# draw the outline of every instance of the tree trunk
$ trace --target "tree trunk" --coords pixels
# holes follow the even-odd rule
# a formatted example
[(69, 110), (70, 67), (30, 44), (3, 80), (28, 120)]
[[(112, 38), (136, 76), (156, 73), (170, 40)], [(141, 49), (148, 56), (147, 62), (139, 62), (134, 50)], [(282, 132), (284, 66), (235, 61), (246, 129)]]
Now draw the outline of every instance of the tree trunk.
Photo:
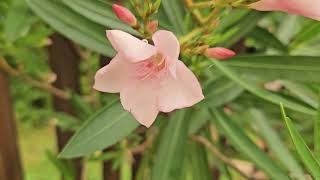
[(23, 178), (22, 168), (21, 166), (20, 157), (17, 140), (17, 136), (16, 127), (13, 114), (12, 106), (12, 102), (10, 98), (9, 82), (8, 81), (7, 76), (0, 72), (0, 180), (22, 180)]
[[(80, 83), (79, 60), (80, 58), (71, 42), (62, 36), (57, 33), (51, 36), (53, 44), (49, 48), (49, 63), (51, 68), (57, 75), (57, 79), (54, 84), (57, 88), (64, 89), (70, 89), (80, 94)], [(56, 111), (64, 112), (72, 115), (76, 116), (75, 112), (70, 102), (53, 96), (53, 104)], [(63, 131), (59, 128), (56, 128), (58, 147), (59, 153), (72, 135), (74, 133), (70, 131)], [(74, 171), (76, 176), (76, 179), (79, 180), (81, 179), (82, 166), (81, 159), (77, 159), (72, 162)]]

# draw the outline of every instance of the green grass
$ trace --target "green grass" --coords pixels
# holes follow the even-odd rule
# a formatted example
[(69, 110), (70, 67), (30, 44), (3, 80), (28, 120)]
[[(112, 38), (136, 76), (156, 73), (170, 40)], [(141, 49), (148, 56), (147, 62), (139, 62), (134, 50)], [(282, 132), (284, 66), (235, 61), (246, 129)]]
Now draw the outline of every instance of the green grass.
[[(54, 152), (56, 151), (56, 145), (55, 132), (53, 126), (46, 126), (34, 128), (30, 128), (23, 124), (18, 125), (19, 136), (20, 150), (23, 166), (25, 179), (28, 180), (60, 180), (60, 173), (56, 168), (48, 159), (46, 155), (47, 150)], [(101, 164), (98, 162), (91, 162), (86, 164), (87, 174), (88, 180), (97, 180), (101, 179)]]

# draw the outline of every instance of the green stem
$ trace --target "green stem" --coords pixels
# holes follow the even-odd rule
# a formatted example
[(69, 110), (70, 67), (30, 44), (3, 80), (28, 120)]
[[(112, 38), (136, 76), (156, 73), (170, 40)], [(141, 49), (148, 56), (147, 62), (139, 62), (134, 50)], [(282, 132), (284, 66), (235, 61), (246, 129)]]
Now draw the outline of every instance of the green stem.
[(181, 45), (189, 41), (199, 34), (203, 31), (203, 28), (197, 28), (195, 29), (189, 33), (184, 36), (180, 37), (179, 40), (179, 41)]

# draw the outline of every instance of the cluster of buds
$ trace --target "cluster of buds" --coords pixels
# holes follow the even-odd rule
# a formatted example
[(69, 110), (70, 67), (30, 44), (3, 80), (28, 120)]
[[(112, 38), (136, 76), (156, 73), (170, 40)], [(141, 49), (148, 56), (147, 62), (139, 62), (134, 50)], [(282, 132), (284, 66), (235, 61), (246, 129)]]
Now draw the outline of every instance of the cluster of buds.
[(135, 29), (147, 38), (151, 36), (158, 28), (158, 21), (156, 20), (150, 20), (149, 17), (157, 12), (159, 8), (161, 1), (162, 0), (157, 0), (154, 4), (150, 3), (150, 2), (144, 5), (148, 8), (142, 8), (142, 4), (138, 1), (133, 1), (133, 5), (135, 8), (138, 14), (143, 21), (143, 28), (137, 20), (136, 16), (128, 9), (120, 5), (116, 4), (115, 3), (112, 7), (113, 11), (120, 20), (125, 23), (129, 25)]
[[(141, 4), (137, 1), (133, 4), (135, 7), (139, 15), (144, 21), (144, 30), (141, 30), (141, 26), (137, 20), (136, 16), (128, 9), (120, 5), (116, 4), (115, 3), (112, 7), (113, 11), (120, 20), (125, 23), (129, 25), (140, 32), (147, 38), (150, 34), (151, 35), (157, 30), (158, 26), (158, 20), (148, 20), (148, 17), (153, 14), (157, 12), (160, 5), (161, 0), (157, 0), (154, 4), (149, 4), (148, 7), (150, 8), (144, 8), (145, 10), (141, 10)], [(184, 53), (186, 55), (204, 55), (210, 58), (213, 58), (221, 60), (227, 59), (232, 57), (235, 56), (235, 52), (231, 50), (225, 48), (219, 47), (209, 48), (209, 45), (205, 44), (192, 48), (192, 47), (187, 48)], [(217, 26), (218, 22), (214, 22), (210, 27), (214, 27), (213, 28)], [(208, 28), (205, 29), (208, 30)]]

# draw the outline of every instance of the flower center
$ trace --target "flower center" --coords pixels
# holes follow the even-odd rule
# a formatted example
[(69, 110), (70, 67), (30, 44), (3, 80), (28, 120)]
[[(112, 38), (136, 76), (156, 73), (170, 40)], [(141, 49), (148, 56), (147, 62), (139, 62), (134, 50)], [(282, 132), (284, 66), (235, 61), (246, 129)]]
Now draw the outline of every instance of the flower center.
[(138, 78), (143, 80), (144, 79), (151, 77), (152, 78), (157, 77), (155, 78), (160, 78), (166, 71), (165, 72), (166, 66), (166, 62), (165, 58), (162, 54), (158, 53), (157, 54), (142, 62), (138, 64), (137, 73)]

